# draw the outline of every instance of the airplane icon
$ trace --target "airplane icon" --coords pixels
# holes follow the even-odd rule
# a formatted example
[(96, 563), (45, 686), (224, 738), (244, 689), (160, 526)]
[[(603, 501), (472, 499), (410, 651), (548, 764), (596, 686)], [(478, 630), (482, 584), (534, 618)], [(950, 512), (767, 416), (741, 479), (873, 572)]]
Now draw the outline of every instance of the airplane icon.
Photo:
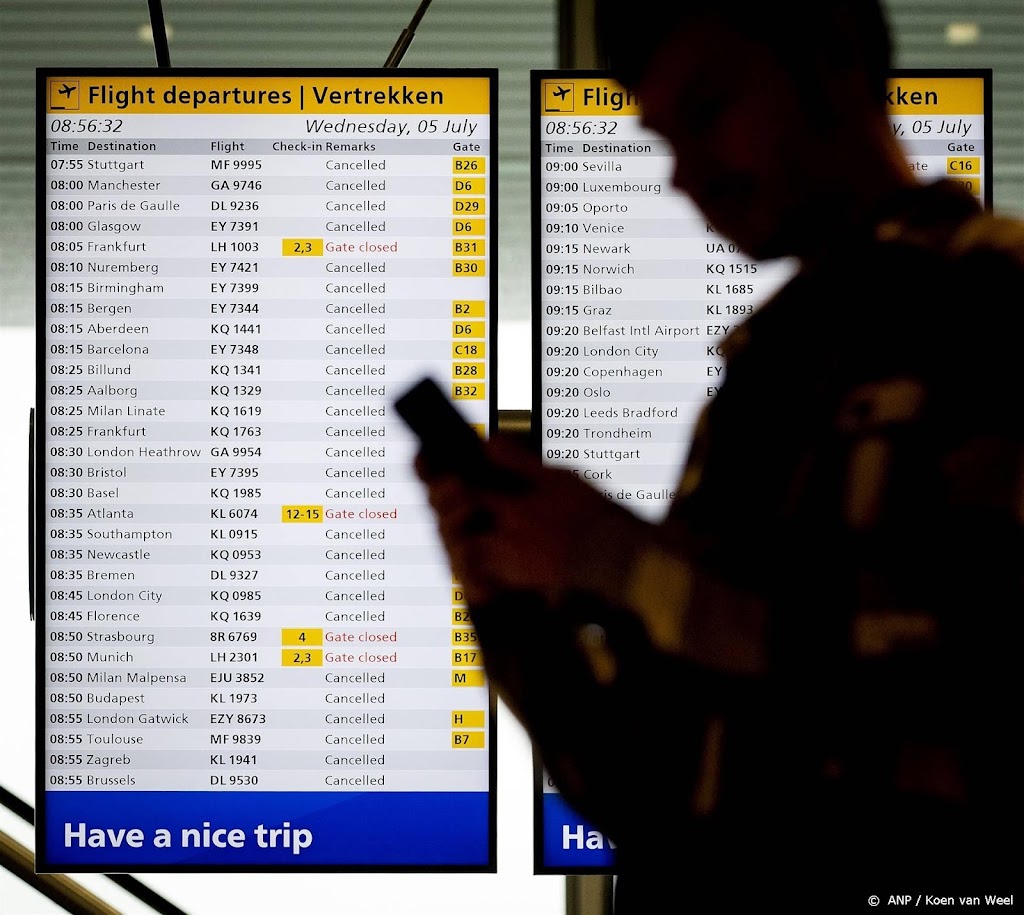
[(81, 83), (77, 80), (67, 81), (54, 79), (50, 84), (50, 93), (49, 100), (51, 109), (56, 111), (79, 110), (79, 99), (78, 90)]
[(572, 113), (574, 109), (574, 103), (573, 82), (565, 85), (551, 81), (545, 87), (545, 99), (544, 110), (553, 113)]

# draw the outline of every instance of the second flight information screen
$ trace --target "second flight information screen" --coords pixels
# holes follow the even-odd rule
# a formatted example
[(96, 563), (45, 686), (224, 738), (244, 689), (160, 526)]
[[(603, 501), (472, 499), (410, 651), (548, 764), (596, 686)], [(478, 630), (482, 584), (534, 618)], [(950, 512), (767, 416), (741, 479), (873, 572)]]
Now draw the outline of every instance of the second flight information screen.
[(390, 403), (420, 376), (434, 376), (485, 436), (495, 423), (495, 177), (496, 74), (492, 71), (40, 71), (38, 78), (38, 359), (37, 363), (38, 855), (42, 870), (356, 869), (494, 871), (494, 706), (459, 583), (453, 581), (412, 463), (416, 445)]
[[(742, 255), (672, 183), (673, 156), (667, 143), (642, 125), (636, 97), (600, 71), (533, 71), (531, 81), (533, 261), (533, 431), (545, 463), (574, 469), (602, 493), (647, 520), (658, 521), (670, 506), (699, 413), (717, 391), (724, 370), (720, 342), (792, 275), (793, 265), (782, 261), (754, 262)], [(990, 70), (893, 71), (888, 99), (889, 125), (904, 147), (910, 166), (923, 181), (944, 177), (960, 182), (987, 207), (991, 197)], [(572, 810), (538, 766), (536, 785), (535, 869), (541, 874), (613, 870), (615, 849)], [(639, 782), (637, 803), (657, 803), (657, 797), (641, 797)]]

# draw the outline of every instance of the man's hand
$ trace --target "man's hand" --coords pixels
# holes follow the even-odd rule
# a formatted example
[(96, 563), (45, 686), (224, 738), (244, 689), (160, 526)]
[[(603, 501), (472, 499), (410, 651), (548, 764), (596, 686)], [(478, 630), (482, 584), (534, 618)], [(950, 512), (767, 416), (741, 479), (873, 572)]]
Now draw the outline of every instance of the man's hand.
[(453, 474), (433, 475), (420, 456), (415, 468), (427, 487), (429, 501), (436, 513), (440, 535), (455, 573), (471, 605), (487, 603), (501, 591), (532, 591), (556, 607), (569, 590), (604, 590), (591, 576), (585, 559), (589, 540), (600, 537), (604, 525), (623, 512), (569, 470), (545, 467), (537, 456), (513, 440), (499, 435), (485, 442), (485, 450), (501, 481), (495, 488), (470, 486)]

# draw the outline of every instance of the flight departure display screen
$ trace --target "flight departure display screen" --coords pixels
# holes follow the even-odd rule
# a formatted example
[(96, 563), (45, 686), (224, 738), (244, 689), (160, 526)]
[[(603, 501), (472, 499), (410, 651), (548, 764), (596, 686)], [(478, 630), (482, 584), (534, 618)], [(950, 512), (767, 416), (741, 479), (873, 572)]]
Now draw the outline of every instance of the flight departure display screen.
[(459, 582), (453, 579), (412, 461), (417, 447), (391, 402), (422, 376), (434, 377), (484, 437), (496, 426), (496, 70), (53, 70), (37, 73), (37, 391), (35, 459), (37, 652), (37, 860), (41, 871), (359, 870), (495, 871), (495, 707)]
[[(720, 341), (793, 274), (793, 265), (783, 261), (751, 262), (711, 225), (689, 199), (672, 187), (673, 158), (668, 144), (641, 124), (636, 98), (602, 72), (601, 71), (531, 71), (531, 138), (533, 257), (533, 435), (547, 464), (574, 469), (605, 495), (647, 520), (660, 521), (670, 505), (699, 413), (717, 391), (724, 370)], [(991, 70), (899, 70), (892, 73), (888, 103), (891, 129), (904, 145), (910, 165), (922, 182), (946, 176), (965, 185), (987, 208), (991, 200)], [(535, 768), (535, 869), (539, 874), (614, 870), (614, 850), (607, 839), (571, 810), (538, 764)], [(637, 803), (658, 804), (656, 793), (645, 796), (638, 767)]]

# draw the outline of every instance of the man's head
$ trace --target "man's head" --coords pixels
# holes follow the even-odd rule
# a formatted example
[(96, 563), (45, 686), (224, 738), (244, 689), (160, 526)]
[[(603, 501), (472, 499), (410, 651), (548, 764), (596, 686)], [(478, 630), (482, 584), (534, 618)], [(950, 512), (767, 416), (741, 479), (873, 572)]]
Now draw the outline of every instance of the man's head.
[(832, 220), (858, 218), (855, 210), (864, 194), (849, 192), (858, 179), (850, 170), (855, 155), (868, 172), (880, 168), (879, 187), (900, 179), (884, 132), (885, 95), (890, 66), (890, 39), (883, 12), (874, 0), (689, 0), (597, 0), (598, 36), (612, 75), (638, 95), (643, 121), (671, 144), (677, 162), (673, 182), (693, 199), (716, 228), (755, 258), (809, 255)]
[(813, 70), (815, 56), (823, 51), (839, 66), (852, 64), (862, 71), (871, 94), (882, 104), (891, 63), (891, 41), (885, 14), (877, 0), (779, 0), (775, 3), (753, 0), (596, 0), (598, 39), (612, 74), (627, 87), (635, 88), (659, 46), (680, 29), (698, 27), (701, 19), (717, 19), (731, 30), (762, 45), (797, 78)]

